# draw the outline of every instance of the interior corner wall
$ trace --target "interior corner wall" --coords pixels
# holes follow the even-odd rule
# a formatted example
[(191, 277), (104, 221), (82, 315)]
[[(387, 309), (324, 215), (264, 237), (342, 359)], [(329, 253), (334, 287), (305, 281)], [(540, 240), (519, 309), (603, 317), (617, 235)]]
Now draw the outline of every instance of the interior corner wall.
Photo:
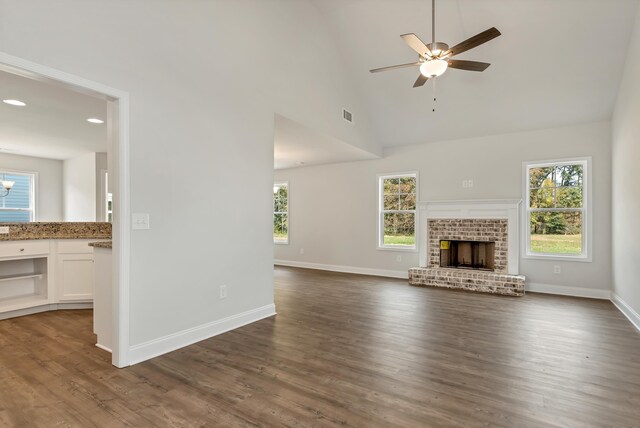
[(96, 153), (88, 153), (83, 155), (63, 161), (63, 190), (64, 212), (64, 221), (69, 222), (92, 222), (96, 221)]
[(63, 220), (63, 204), (62, 175), (63, 166), (62, 161), (58, 160), (49, 159), (0, 153), (0, 170), (16, 171), (21, 172), (33, 172), (37, 173), (36, 181), (35, 185), (36, 189), (36, 216), (35, 221), (57, 222)]
[[(613, 250), (612, 254), (614, 302), (618, 300), (635, 312), (636, 322), (640, 322), (640, 245), (640, 167), (640, 82), (638, 78), (640, 74), (640, 10), (639, 10), (629, 48), (612, 123), (612, 230)], [(634, 317), (628, 311), (627, 316)]]
[[(522, 198), (523, 177), (522, 162), (592, 156), (593, 192), (593, 262), (555, 261), (520, 259), (520, 273), (527, 276), (527, 283), (549, 290), (553, 289), (593, 297), (608, 296), (611, 285), (611, 269), (610, 248), (611, 129), (609, 121), (567, 127), (408, 146), (388, 150), (384, 159), (280, 170), (275, 172), (275, 180), (289, 181), (289, 245), (274, 244), (275, 259), (292, 264), (333, 268), (348, 267), (355, 272), (406, 275), (408, 268), (419, 265), (417, 252), (377, 250), (377, 174), (413, 171), (419, 172), (419, 201)], [(474, 188), (462, 188), (462, 180), (473, 180)], [(561, 274), (553, 274), (554, 265), (561, 265)]]

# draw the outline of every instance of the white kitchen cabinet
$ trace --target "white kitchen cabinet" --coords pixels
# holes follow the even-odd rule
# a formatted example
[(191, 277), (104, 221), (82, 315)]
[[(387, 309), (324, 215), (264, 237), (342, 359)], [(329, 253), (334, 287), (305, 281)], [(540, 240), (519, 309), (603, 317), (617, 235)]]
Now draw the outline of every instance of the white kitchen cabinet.
[(57, 267), (57, 276), (58, 302), (83, 301), (91, 301), (93, 298), (93, 254), (63, 254), (58, 256)]
[(94, 258), (92, 248), (88, 246), (89, 240), (73, 240), (65, 241), (59, 240), (56, 246), (57, 249), (56, 276), (57, 301), (61, 303), (92, 301), (94, 292)]
[(93, 248), (87, 245), (96, 239), (59, 239), (55, 240), (44, 239), (40, 240), (0, 241), (0, 319), (7, 318), (64, 307), (84, 308), (91, 307), (94, 294), (94, 263)]

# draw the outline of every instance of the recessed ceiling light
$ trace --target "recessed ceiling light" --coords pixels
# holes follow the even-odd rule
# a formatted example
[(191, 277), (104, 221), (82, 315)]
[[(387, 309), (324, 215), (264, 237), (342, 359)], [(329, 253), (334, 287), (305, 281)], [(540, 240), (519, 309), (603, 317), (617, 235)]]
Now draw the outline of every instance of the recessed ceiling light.
[(88, 118), (87, 121), (91, 123), (97, 124), (101, 124), (105, 122), (104, 121), (100, 119), (96, 118)]
[(10, 105), (14, 106), (18, 106), (22, 107), (27, 105), (23, 102), (18, 100), (12, 99), (4, 99), (3, 102)]

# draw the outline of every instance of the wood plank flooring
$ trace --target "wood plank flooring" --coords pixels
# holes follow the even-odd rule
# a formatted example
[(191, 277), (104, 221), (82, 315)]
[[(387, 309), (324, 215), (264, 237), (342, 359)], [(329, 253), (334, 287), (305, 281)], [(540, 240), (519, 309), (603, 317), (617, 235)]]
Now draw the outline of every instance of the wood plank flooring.
[(0, 321), (0, 426), (17, 427), (190, 427), (283, 426), (434, 427), (457, 426), (526, 427), (640, 427), (640, 335), (610, 302), (535, 294), (514, 298), (409, 286), (401, 280), (278, 267), (275, 271), (277, 315), (130, 368), (119, 370), (109, 365), (110, 355), (94, 347), (91, 311), (59, 311)]

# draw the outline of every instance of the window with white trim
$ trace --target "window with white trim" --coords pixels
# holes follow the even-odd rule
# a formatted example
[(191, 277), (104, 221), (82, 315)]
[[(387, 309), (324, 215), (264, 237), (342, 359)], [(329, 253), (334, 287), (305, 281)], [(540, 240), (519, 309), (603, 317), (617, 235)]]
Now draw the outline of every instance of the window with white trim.
[(378, 175), (379, 200), (378, 233), (378, 249), (397, 249), (416, 250), (416, 210), (417, 188), (417, 173), (401, 173), (401, 174)]
[(34, 211), (34, 192), (35, 174), (31, 173), (4, 172), (0, 170), (0, 176), (3, 181), (9, 181), (14, 182), (13, 186), (8, 194), (4, 197), (0, 198), (0, 222), (29, 222), (34, 221), (35, 214)]
[(526, 236), (526, 256), (588, 259), (588, 227), (589, 218), (587, 194), (589, 158), (576, 159), (538, 163), (525, 163), (526, 197), (526, 222), (528, 226)]
[(276, 182), (273, 187), (274, 197), (273, 196), (274, 224), (273, 235), (274, 243), (281, 244), (288, 244), (289, 217), (288, 208), (289, 199), (288, 182)]
[(105, 199), (104, 203), (105, 211), (105, 221), (111, 223), (113, 220), (113, 195), (109, 191), (108, 172), (104, 172), (104, 191)]

